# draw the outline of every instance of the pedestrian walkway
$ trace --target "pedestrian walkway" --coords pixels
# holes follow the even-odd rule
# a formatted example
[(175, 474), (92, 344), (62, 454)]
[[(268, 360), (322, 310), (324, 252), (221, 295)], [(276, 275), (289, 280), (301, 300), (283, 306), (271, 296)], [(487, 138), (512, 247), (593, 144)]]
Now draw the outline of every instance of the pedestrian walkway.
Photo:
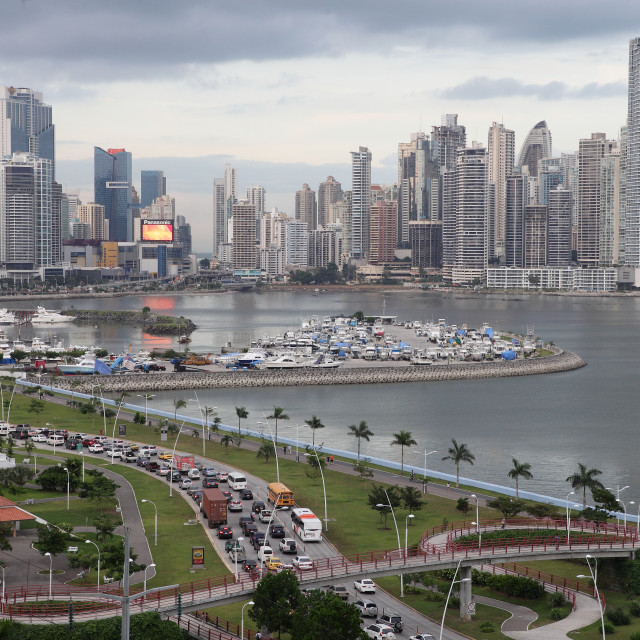
[[(526, 607), (488, 597), (477, 595), (472, 596), (474, 602), (509, 612), (512, 616), (504, 622), (501, 627), (502, 634), (508, 635), (512, 632), (516, 632), (527, 631), (530, 624), (538, 619), (538, 614)], [(545, 625), (545, 629), (549, 628)]]

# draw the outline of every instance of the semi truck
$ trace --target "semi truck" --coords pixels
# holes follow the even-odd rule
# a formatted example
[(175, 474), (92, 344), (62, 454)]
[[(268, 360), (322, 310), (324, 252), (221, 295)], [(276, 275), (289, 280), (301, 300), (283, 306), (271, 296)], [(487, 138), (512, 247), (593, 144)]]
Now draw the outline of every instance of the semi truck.
[(177, 470), (182, 474), (188, 474), (191, 469), (195, 468), (194, 456), (175, 455), (173, 459), (173, 467)]
[(209, 527), (213, 528), (218, 525), (227, 524), (227, 500), (219, 489), (214, 488), (210, 489), (203, 489), (202, 494), (201, 511), (205, 517), (209, 520)]

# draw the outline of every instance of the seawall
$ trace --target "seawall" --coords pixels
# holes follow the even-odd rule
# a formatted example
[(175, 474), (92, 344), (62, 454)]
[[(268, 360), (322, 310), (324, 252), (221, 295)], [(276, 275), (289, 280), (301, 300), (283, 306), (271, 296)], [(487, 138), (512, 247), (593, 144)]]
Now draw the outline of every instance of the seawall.
[[(520, 359), (513, 361), (499, 361), (429, 365), (425, 366), (389, 367), (384, 366), (360, 368), (233, 371), (229, 370), (176, 373), (175, 372), (101, 376), (89, 376), (81, 379), (83, 385), (76, 387), (76, 391), (89, 392), (92, 384), (100, 384), (105, 392), (155, 391), (193, 389), (257, 387), (361, 384), (401, 383), (464, 380), (558, 373), (578, 369), (587, 365), (583, 359), (569, 351), (557, 349), (554, 355), (542, 358)], [(71, 379), (60, 377), (56, 380), (56, 386), (70, 390)]]

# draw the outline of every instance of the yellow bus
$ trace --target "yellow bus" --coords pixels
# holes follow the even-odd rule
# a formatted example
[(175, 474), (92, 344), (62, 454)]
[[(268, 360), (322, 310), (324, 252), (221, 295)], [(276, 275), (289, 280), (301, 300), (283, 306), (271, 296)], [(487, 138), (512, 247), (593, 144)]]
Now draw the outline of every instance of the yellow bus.
[(281, 483), (275, 482), (268, 485), (268, 501), (278, 507), (286, 506), (293, 507), (295, 503), (294, 500), (294, 493)]

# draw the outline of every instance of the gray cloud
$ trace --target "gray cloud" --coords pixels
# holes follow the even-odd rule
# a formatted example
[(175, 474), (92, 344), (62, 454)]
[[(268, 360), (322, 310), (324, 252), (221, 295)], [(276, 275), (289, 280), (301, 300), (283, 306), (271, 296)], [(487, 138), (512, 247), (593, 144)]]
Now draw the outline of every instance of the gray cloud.
[(448, 99), (469, 100), (479, 100), (523, 96), (531, 97), (549, 101), (571, 99), (597, 99), (627, 95), (627, 83), (620, 82), (602, 83), (591, 83), (581, 86), (571, 86), (561, 81), (554, 81), (543, 84), (527, 84), (513, 78), (491, 79), (487, 77), (478, 76), (458, 85), (446, 89), (441, 92), (441, 96)]

